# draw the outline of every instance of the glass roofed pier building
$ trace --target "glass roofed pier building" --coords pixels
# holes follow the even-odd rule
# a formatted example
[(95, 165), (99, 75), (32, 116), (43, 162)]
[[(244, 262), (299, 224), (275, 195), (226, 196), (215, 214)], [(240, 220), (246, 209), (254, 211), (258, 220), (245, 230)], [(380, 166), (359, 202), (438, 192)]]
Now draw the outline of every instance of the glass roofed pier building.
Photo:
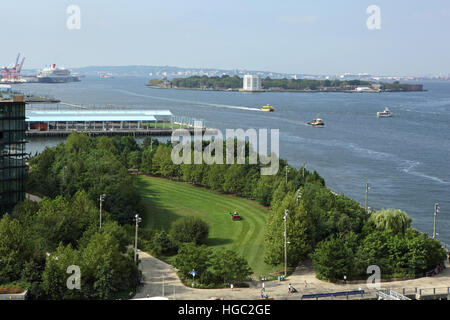
[(29, 134), (36, 132), (51, 132), (68, 133), (72, 131), (96, 133), (106, 133), (135, 132), (144, 131), (156, 128), (159, 123), (161, 129), (168, 129), (172, 127), (173, 115), (169, 110), (30, 110), (26, 112), (27, 129)]
[(25, 119), (25, 103), (22, 96), (13, 96), (12, 99), (4, 100), (0, 100), (0, 216), (6, 212), (10, 212), (17, 203), (23, 201), (25, 197), (24, 183), (25, 177), (26, 158), (25, 147), (26, 142), (25, 137), (26, 126)]

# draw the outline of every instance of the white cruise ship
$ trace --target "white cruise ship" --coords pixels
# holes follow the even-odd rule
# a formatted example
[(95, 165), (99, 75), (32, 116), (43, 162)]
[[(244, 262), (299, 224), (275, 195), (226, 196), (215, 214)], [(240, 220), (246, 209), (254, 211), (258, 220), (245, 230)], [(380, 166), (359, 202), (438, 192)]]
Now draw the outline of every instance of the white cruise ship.
[(44, 68), (37, 76), (39, 82), (46, 83), (64, 83), (69, 82), (80, 81), (79, 77), (71, 75), (71, 71), (67, 69), (63, 68), (57, 68), (55, 64), (52, 64), (51, 67)]

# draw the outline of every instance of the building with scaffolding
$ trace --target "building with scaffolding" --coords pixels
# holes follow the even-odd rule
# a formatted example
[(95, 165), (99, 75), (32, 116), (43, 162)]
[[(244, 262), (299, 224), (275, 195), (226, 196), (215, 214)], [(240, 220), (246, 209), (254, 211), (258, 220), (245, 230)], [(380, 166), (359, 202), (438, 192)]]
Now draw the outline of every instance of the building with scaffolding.
[(25, 146), (26, 142), (25, 137), (26, 126), (25, 117), (25, 104), (23, 96), (14, 96), (10, 100), (0, 100), (0, 215), (11, 211), (16, 204), (24, 200), (25, 196), (25, 190), (24, 185), (25, 181), (26, 159)]

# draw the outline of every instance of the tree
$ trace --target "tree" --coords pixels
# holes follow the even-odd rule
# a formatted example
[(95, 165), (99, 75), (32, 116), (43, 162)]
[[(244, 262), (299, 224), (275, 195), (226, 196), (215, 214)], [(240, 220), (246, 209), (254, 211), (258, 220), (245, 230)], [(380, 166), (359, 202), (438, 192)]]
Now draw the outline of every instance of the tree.
[(210, 262), (212, 273), (223, 283), (232, 283), (235, 281), (240, 282), (245, 281), (252, 272), (251, 268), (249, 266), (247, 261), (243, 258), (237, 255), (234, 251), (226, 249), (222, 249), (214, 252), (211, 257)]
[(286, 195), (282, 201), (276, 201), (272, 208), (266, 225), (265, 244), (265, 260), (267, 264), (276, 265), (284, 261), (284, 217), (286, 208), (289, 211), (286, 224), (287, 232), (287, 239), (290, 243), (287, 248), (287, 252), (288, 264), (295, 265), (301, 260), (306, 258), (313, 249), (314, 237), (314, 226), (310, 217), (306, 212), (303, 207), (296, 205), (296, 193), (292, 192)]
[(199, 218), (194, 216), (186, 216), (174, 222), (171, 228), (170, 234), (173, 239), (178, 242), (184, 243), (188, 242), (192, 242), (196, 244), (200, 244), (205, 243), (208, 237), (209, 232), (209, 228), (208, 224)]
[(16, 219), (11, 219), (9, 215), (5, 214), (0, 221), (0, 283), (7, 283), (20, 279), (22, 270), (31, 253), (30, 246), (27, 245), (27, 235), (22, 224)]
[(179, 271), (180, 275), (186, 278), (193, 277), (189, 274), (194, 269), (200, 277), (208, 268), (208, 263), (211, 254), (211, 250), (204, 245), (198, 246), (192, 243), (185, 243), (180, 246), (177, 255), (174, 260), (174, 265)]
[(327, 279), (333, 281), (343, 279), (344, 275), (350, 280), (356, 273), (354, 257), (353, 259), (354, 250), (353, 246), (355, 242), (342, 238), (335, 238), (333, 235), (331, 238), (320, 242), (312, 256), (313, 260), (314, 269), (316, 272), (316, 276), (320, 279)]
[(112, 299), (121, 291), (133, 287), (136, 283), (138, 273), (137, 268), (133, 261), (120, 250), (118, 242), (112, 234), (108, 233), (96, 233), (91, 237), (87, 246), (81, 250), (82, 289), (84, 296), (99, 299)]
[[(67, 268), (72, 265), (79, 265), (80, 261), (78, 252), (72, 248), (70, 244), (65, 247), (61, 242), (54, 253), (52, 253), (47, 259), (44, 271), (42, 277), (42, 288), (45, 293), (47, 298), (52, 300), (81, 299), (83, 296), (80, 290), (76, 289), (69, 289), (67, 286), (67, 279), (71, 276), (67, 272)], [(82, 279), (84, 278), (83, 269), (80, 269)]]
[(225, 174), (223, 188), (224, 192), (239, 194), (237, 195), (242, 195), (243, 191), (245, 187), (245, 169), (243, 165), (234, 164), (229, 166)]
[(374, 223), (377, 229), (379, 230), (391, 232), (394, 234), (405, 234), (406, 230), (410, 227), (412, 220), (406, 213), (400, 210), (390, 209), (383, 209), (373, 214), (372, 214), (369, 220)]
[(158, 255), (172, 253), (175, 249), (176, 251), (176, 246), (171, 236), (164, 231), (160, 231), (160, 232), (155, 233), (154, 238), (153, 236), (152, 247), (153, 253), (158, 256)]

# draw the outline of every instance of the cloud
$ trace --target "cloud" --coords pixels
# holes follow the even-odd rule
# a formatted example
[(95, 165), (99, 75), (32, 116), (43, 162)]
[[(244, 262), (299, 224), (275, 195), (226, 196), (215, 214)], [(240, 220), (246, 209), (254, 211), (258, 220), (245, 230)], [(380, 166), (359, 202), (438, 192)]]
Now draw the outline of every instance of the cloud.
[(280, 16), (279, 19), (282, 22), (290, 24), (314, 24), (318, 19), (318, 17), (316, 16)]

